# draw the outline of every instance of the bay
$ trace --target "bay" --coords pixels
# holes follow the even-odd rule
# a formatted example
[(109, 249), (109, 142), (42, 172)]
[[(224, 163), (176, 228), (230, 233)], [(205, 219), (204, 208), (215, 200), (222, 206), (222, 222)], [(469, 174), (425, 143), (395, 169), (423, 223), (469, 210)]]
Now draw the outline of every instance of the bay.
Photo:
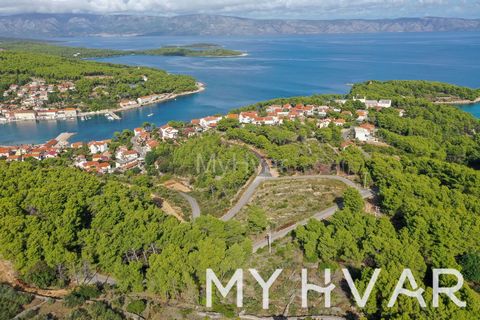
[[(207, 85), (204, 92), (167, 102), (119, 113), (123, 120), (109, 121), (103, 116), (97, 116), (85, 121), (77, 120), (8, 123), (0, 125), (0, 145), (27, 143), (41, 143), (55, 137), (62, 132), (77, 132), (71, 141), (86, 141), (110, 138), (115, 131), (136, 128), (146, 121), (161, 125), (171, 120), (188, 120), (218, 113), (225, 113), (231, 109), (268, 99), (320, 93), (347, 93), (352, 83), (374, 79), (380, 80), (399, 79), (420, 79), (440, 81), (476, 88), (480, 87), (480, 32), (465, 33), (430, 33), (364, 34), (299, 36), (243, 37), (85, 37), (54, 39), (65, 45), (117, 49), (139, 49), (154, 48), (166, 45), (208, 42), (220, 44), (228, 48), (246, 51), (249, 56), (229, 58), (164, 57), (158, 56), (124, 56), (96, 60), (106, 62), (147, 66), (164, 69), (171, 73), (190, 74)], [(460, 107), (480, 118), (480, 104)]]

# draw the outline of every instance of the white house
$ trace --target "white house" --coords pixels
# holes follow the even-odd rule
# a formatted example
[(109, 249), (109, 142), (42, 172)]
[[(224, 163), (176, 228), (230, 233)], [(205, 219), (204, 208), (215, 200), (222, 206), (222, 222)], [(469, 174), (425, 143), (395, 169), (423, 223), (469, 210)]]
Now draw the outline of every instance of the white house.
[(222, 118), (221, 116), (207, 116), (209, 117), (201, 118), (200, 121), (200, 126), (202, 126), (204, 128), (211, 127), (217, 124)]
[(367, 129), (359, 127), (355, 127), (354, 129), (355, 139), (356, 139), (361, 142), (365, 142), (370, 139), (370, 131), (367, 130)]
[(254, 121), (258, 116), (257, 112), (253, 111), (248, 111), (250, 112), (241, 112), (239, 116), (239, 122), (242, 123), (246, 124), (247, 123), (253, 123)]
[(168, 125), (163, 125), (165, 126), (160, 127), (163, 139), (176, 139), (178, 135), (179, 131), (176, 129)]
[(392, 101), (390, 100), (379, 100), (378, 103), (378, 107), (387, 108), (391, 107)]
[(108, 142), (106, 141), (93, 141), (88, 144), (89, 149), (92, 154), (100, 153), (104, 152), (108, 150)]

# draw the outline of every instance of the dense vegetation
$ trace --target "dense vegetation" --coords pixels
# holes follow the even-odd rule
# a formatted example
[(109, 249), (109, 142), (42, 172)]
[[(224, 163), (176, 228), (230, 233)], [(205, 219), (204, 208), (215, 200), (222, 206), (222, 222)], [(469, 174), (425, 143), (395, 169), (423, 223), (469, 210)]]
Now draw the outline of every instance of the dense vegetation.
[[(117, 107), (120, 99), (135, 99), (141, 96), (152, 94), (177, 93), (196, 90), (196, 80), (188, 76), (168, 74), (164, 71), (145, 67), (131, 67), (87, 61), (68, 59), (56, 56), (23, 52), (3, 51), (0, 55), (0, 97), (11, 84), (24, 84), (33, 78), (41, 78), (50, 83), (56, 83), (67, 80), (75, 82), (75, 90), (62, 97), (62, 101), (73, 106), (83, 105), (85, 109), (94, 110)], [(145, 75), (149, 80), (144, 80)]]
[(218, 216), (222, 214), (223, 210), (228, 206), (238, 190), (242, 187), (257, 168), (258, 160), (247, 148), (223, 142), (220, 136), (216, 134), (206, 134), (200, 137), (192, 138), (179, 145), (164, 143), (155, 149), (149, 157), (151, 164), (156, 166), (161, 174), (170, 173), (189, 178), (191, 183), (195, 187), (196, 193), (201, 199), (205, 212)]
[[(480, 313), (479, 281), (480, 191), (480, 124), (477, 119), (450, 106), (434, 104), (428, 100), (448, 93), (460, 98), (468, 98), (469, 90), (453, 89), (449, 85), (423, 84), (408, 83), (393, 91), (391, 82), (354, 87), (351, 94), (360, 88), (368, 98), (390, 98), (406, 112), (402, 118), (394, 108), (369, 111), (369, 120), (379, 128), (377, 133), (389, 146), (374, 145), (350, 146), (335, 155), (331, 149), (342, 141), (341, 129), (333, 126), (318, 130), (314, 122), (287, 121), (278, 127), (241, 125), (235, 120), (221, 121), (218, 133), (208, 133), (183, 141), (163, 142), (145, 158), (148, 176), (124, 176), (100, 178), (69, 168), (56, 161), (13, 163), (0, 162), (0, 256), (14, 262), (24, 281), (39, 287), (63, 286), (88, 270), (111, 274), (116, 279), (119, 292), (146, 292), (162, 302), (175, 300), (203, 306), (205, 269), (212, 267), (225, 283), (232, 271), (248, 261), (259, 266), (263, 274), (271, 274), (273, 269), (287, 265), (297, 272), (300, 266), (349, 267), (360, 292), (364, 292), (374, 268), (382, 268), (382, 273), (365, 308), (353, 310), (362, 319), (476, 319)], [(164, 214), (151, 199), (154, 192), (173, 197), (168, 191), (159, 189), (153, 182), (175, 176), (188, 179), (202, 207), (202, 213), (220, 215), (257, 168), (258, 162), (251, 147), (267, 155), (282, 173), (332, 172), (332, 164), (338, 163), (345, 173), (352, 174), (377, 193), (373, 203), (379, 210), (375, 216), (355, 189), (349, 187), (343, 195), (343, 208), (327, 221), (312, 221), (294, 231), (294, 242), (276, 249), (280, 257), (260, 253), (250, 256), (251, 245), (245, 234), (261, 234), (269, 225), (269, 216), (276, 212), (266, 212), (257, 204), (248, 207), (243, 220), (224, 223), (210, 216), (204, 216), (192, 222), (182, 223)], [(455, 268), (461, 271), (467, 281), (458, 296), (468, 304), (463, 310), (457, 307), (443, 294), (440, 309), (431, 309), (431, 268)], [(421, 308), (412, 298), (402, 297), (392, 309), (386, 306), (403, 268), (410, 268), (421, 286), (426, 288), (425, 298), (429, 307)], [(99, 302), (81, 306), (71, 314), (71, 319), (120, 318), (116, 311)], [(333, 95), (274, 100), (279, 103), (327, 104)], [(96, 296), (95, 292), (80, 287), (69, 296), (72, 307)], [(147, 305), (137, 298), (125, 304), (132, 313), (141, 313)], [(246, 301), (246, 309), (261, 311), (256, 290)], [(115, 136), (113, 146), (126, 143), (132, 134), (126, 131)], [(271, 293), (274, 300), (280, 296), (292, 302), (290, 294), (284, 295), (283, 284)], [(216, 305), (214, 309), (233, 316), (236, 310), (228, 305)], [(352, 111), (365, 105), (351, 102), (341, 108)], [(261, 110), (272, 101), (246, 107)], [(274, 311), (282, 312), (281, 305), (274, 305)], [(446, 285), (451, 279), (444, 278), (441, 283)], [(304, 257), (296, 254), (301, 249)]]
[(474, 100), (480, 96), (480, 89), (473, 89), (440, 82), (413, 80), (393, 80), (384, 82), (378, 81), (370, 81), (354, 84), (349, 95), (351, 97), (365, 97), (368, 99), (396, 99), (408, 97), (413, 98), (421, 98), (433, 101), (466, 100)]
[[(309, 123), (303, 124), (298, 121), (287, 121), (279, 126), (265, 126), (247, 125), (242, 128), (232, 128), (227, 130), (226, 134), (229, 139), (240, 140), (246, 143), (254, 146), (264, 151), (268, 157), (272, 159), (277, 168), (282, 172), (300, 171), (305, 172), (314, 169), (323, 164), (328, 166), (335, 161), (335, 156), (330, 148), (321, 144), (314, 139), (312, 132), (318, 131), (314, 123)], [(336, 137), (331, 136), (321, 142), (331, 142), (336, 138), (341, 139), (340, 129), (331, 129), (336, 133)]]
[(7, 163), (1, 161), (0, 168), (0, 255), (5, 259), (11, 260), (25, 280), (36, 278), (49, 280), (31, 284), (45, 287), (62, 286), (75, 279), (84, 277), (86, 271), (113, 274), (121, 291), (148, 291), (157, 294), (166, 300), (182, 297), (193, 303), (198, 303), (199, 292), (204, 284), (205, 269), (211, 267), (218, 271), (217, 275), (224, 275), (241, 264), (251, 251), (249, 241), (244, 237), (245, 229), (236, 222), (225, 223), (209, 217), (200, 218), (194, 223), (180, 223), (175, 219), (167, 216), (151, 201), (150, 190), (139, 186), (127, 187), (119, 182), (104, 180), (78, 170), (59, 166), (49, 161), (38, 163)]
[(32, 296), (15, 291), (13, 288), (5, 284), (0, 284), (0, 320), (10, 320), (22, 310), (22, 306), (29, 303), (33, 298)]
[(167, 46), (155, 49), (137, 50), (94, 49), (94, 48), (73, 47), (61, 45), (61, 43), (36, 41), (12, 40), (6, 40), (0, 41), (0, 48), (8, 50), (21, 51), (39, 54), (55, 55), (67, 58), (76, 58), (80, 59), (87, 58), (100, 58), (116, 56), (131, 55), (149, 55), (172, 56), (212, 57), (238, 56), (243, 53), (235, 50), (225, 49), (217, 45), (205, 43), (191, 44), (192, 45)]
[[(480, 248), (477, 239), (480, 235), (479, 211), (480, 173), (470, 167), (478, 165), (480, 157), (479, 121), (453, 107), (433, 104), (424, 100), (414, 99), (410, 96), (403, 100), (400, 106), (406, 110), (406, 116), (401, 118), (395, 110), (384, 110), (371, 114), (372, 119), (380, 129), (380, 133), (390, 145), (388, 152), (376, 153), (373, 147), (371, 157), (366, 157), (355, 147), (349, 147), (340, 155), (347, 171), (368, 177), (372, 185), (378, 188), (378, 204), (383, 215), (377, 218), (364, 212), (363, 206), (359, 206), (356, 201), (345, 201), (345, 208), (336, 214), (327, 222), (310, 221), (307, 226), (296, 229), (295, 236), (303, 251), (307, 260), (345, 265), (356, 274), (357, 287), (366, 288), (374, 268), (382, 268), (382, 274), (367, 306), (361, 310), (368, 319), (475, 319), (480, 311), (480, 299), (473, 284), (465, 285), (460, 294), (461, 299), (467, 301), (467, 309), (457, 308), (448, 298), (442, 297), (440, 310), (431, 308), (431, 268), (457, 268), (471, 281), (478, 281), (477, 253)], [(402, 298), (394, 308), (387, 308), (388, 300), (402, 270), (407, 267), (411, 268), (417, 280), (422, 282), (421, 286), (427, 288), (424, 296), (429, 307), (424, 309), (408, 298)], [(389, 82), (385, 84), (361, 85), (351, 91), (356, 93), (375, 98), (385, 97), (396, 82)], [(426, 97), (423, 93), (434, 96), (450, 86), (431, 84), (434, 89), (418, 86), (420, 94), (406, 92), (402, 94)], [(468, 98), (468, 93), (456, 92), (457, 97)], [(405, 86), (414, 88), (418, 82), (412, 82)], [(361, 92), (357, 88), (368, 88)], [(403, 90), (400, 82), (398, 90)], [(369, 87), (374, 91), (370, 95)]]

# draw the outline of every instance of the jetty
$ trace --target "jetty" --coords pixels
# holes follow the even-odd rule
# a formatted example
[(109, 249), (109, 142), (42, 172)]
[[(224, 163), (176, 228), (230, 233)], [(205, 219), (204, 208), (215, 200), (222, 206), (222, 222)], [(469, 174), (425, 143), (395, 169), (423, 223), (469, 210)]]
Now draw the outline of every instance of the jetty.
[(68, 146), (69, 142), (69, 139), (77, 133), (73, 133), (66, 132), (59, 134), (55, 139), (57, 142), (57, 146), (63, 147)]
[(104, 115), (107, 117), (110, 117), (115, 120), (121, 120), (121, 117), (119, 116), (114, 112), (108, 112)]

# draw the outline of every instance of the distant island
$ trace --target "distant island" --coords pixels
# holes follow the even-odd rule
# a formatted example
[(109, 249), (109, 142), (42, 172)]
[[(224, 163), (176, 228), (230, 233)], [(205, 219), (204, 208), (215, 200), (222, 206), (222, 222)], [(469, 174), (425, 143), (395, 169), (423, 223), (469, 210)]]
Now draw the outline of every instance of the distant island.
[(235, 50), (226, 49), (219, 45), (210, 43), (196, 43), (185, 45), (171, 45), (153, 49), (139, 50), (125, 50), (103, 49), (76, 47), (65, 46), (60, 42), (54, 42), (27, 40), (7, 39), (0, 39), (0, 48), (4, 50), (11, 50), (54, 55), (69, 58), (98, 58), (129, 55), (146, 55), (169, 56), (209, 57), (235, 57), (244, 55), (245, 53)]
[(386, 19), (302, 20), (274, 19), (262, 20), (228, 16), (199, 14), (168, 17), (158, 16), (118, 15), (66, 14), (22, 14), (0, 17), (0, 36), (11, 37), (58, 37), (70, 36), (127, 35), (131, 36), (152, 35), (164, 36), (169, 35), (190, 35), (218, 36), (231, 35), (239, 36), (248, 35), (279, 35), (312, 34), (399, 32), (437, 32), (480, 31), (480, 19), (447, 18), (437, 17)]

